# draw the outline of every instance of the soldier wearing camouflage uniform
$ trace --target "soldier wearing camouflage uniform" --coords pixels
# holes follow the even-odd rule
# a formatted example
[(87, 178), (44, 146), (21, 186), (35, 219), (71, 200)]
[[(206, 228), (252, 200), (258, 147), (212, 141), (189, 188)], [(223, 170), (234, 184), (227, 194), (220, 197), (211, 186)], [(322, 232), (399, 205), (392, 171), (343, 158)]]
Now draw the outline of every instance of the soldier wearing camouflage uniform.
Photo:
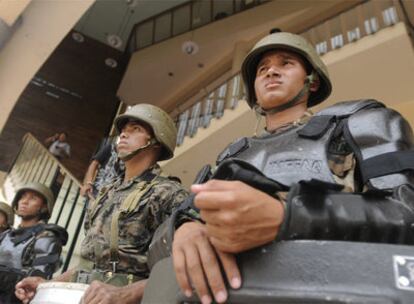
[(14, 213), (12, 208), (8, 204), (4, 202), (0, 202), (0, 233), (1, 233), (9, 229), (13, 226), (14, 220)]
[[(44, 278), (50, 278), (60, 265), (60, 255), (62, 250), (62, 246), (65, 245), (68, 237), (67, 232), (62, 227), (52, 224), (46, 224), (51, 214), (54, 203), (54, 198), (51, 190), (42, 184), (35, 182), (31, 182), (26, 184), (18, 190), (12, 203), (12, 207), (21, 219), (21, 223), (17, 229), (12, 228), (0, 234), (0, 299), (6, 303), (13, 303), (18, 301), (14, 297), (14, 286), (18, 281), (27, 276), (40, 276)], [(13, 213), (8, 208), (8, 213), (9, 225), (12, 226), (13, 222)], [(2, 210), (4, 210), (4, 205), (2, 205)]]
[[(154, 232), (157, 228), (186, 197), (187, 193), (180, 184), (163, 175), (157, 161), (169, 159), (173, 156), (176, 140), (176, 129), (174, 123), (167, 113), (156, 107), (148, 104), (140, 104), (134, 106), (116, 118), (115, 125), (120, 135), (117, 147), (118, 154), (125, 164), (125, 174), (119, 178), (113, 183), (101, 189), (96, 201), (90, 203), (85, 222), (86, 235), (82, 243), (81, 256), (93, 266), (88, 269), (79, 269), (70, 271), (55, 279), (61, 281), (73, 281), (91, 284), (84, 296), (83, 303), (135, 303), (141, 299), (149, 270), (147, 263), (147, 251)], [(16, 293), (23, 300), (29, 299), (28, 290), (33, 290), (41, 280), (27, 280), (19, 283)]]

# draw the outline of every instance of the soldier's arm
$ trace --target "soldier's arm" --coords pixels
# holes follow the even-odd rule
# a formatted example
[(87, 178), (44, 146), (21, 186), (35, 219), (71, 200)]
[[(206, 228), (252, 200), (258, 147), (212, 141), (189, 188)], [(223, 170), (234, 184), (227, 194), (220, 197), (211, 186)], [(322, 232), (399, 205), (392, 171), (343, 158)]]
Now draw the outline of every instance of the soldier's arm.
[(99, 162), (95, 159), (93, 159), (89, 165), (84, 177), (83, 184), (80, 190), (80, 195), (85, 196), (89, 194), (91, 194), (93, 183), (95, 179), (99, 166)]
[(414, 232), (412, 226), (414, 222), (414, 144), (412, 131), (408, 123), (399, 113), (387, 108), (381, 108), (358, 112), (351, 116), (344, 126), (343, 135), (354, 152), (358, 164), (356, 173), (357, 189), (364, 192), (354, 193), (343, 193), (317, 183), (299, 183), (291, 189), (286, 206), (286, 217), (277, 239), (313, 239), (346, 240), (372, 242), (401, 243), (414, 244)]

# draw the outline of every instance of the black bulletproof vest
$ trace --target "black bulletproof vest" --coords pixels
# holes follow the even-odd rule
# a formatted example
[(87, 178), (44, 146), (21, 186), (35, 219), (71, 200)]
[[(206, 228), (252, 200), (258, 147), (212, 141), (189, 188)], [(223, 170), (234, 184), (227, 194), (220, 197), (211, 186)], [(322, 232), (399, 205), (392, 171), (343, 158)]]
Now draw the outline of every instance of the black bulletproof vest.
[(230, 157), (241, 159), (246, 161), (254, 166), (262, 172), (268, 177), (275, 180), (284, 185), (289, 186), (302, 180), (318, 179), (326, 182), (335, 183), (334, 179), (328, 164), (327, 153), (327, 148), (330, 137), (336, 124), (332, 124), (320, 139), (311, 139), (300, 136), (298, 132), (303, 126), (293, 128), (280, 134), (270, 135), (259, 138), (248, 138), (244, 139), (245, 143), (241, 151)]

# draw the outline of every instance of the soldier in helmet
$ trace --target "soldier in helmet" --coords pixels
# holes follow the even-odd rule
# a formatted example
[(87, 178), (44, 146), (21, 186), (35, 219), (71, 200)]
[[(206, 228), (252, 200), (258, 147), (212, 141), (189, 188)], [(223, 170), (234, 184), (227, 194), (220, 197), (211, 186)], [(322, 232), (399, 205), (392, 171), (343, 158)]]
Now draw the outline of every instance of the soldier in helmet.
[[(16, 229), (11, 228), (0, 235), (0, 298), (6, 303), (13, 303), (17, 301), (14, 297), (14, 286), (21, 279), (26, 276), (40, 276), (44, 278), (50, 278), (55, 271), (59, 268), (60, 262), (59, 258), (62, 250), (62, 246), (66, 244), (67, 238), (67, 232), (63, 228), (53, 224), (46, 224), (49, 218), (54, 204), (54, 198), (52, 193), (49, 188), (37, 182), (31, 182), (24, 185), (17, 192), (12, 203), (12, 207), (21, 220), (19, 227)], [(13, 214), (10, 209), (5, 209), (3, 204), (1, 210), (7, 210), (10, 228), (13, 223)]]
[[(90, 204), (85, 221), (86, 234), (81, 247), (81, 255), (90, 266), (83, 265), (84, 269), (73, 269), (59, 276), (55, 281), (72, 281), (91, 284), (83, 298), (83, 303), (136, 303), (141, 299), (149, 272), (147, 261), (147, 251), (154, 232), (157, 228), (186, 197), (187, 193), (179, 183), (163, 175), (157, 162), (171, 158), (174, 152), (177, 132), (173, 121), (167, 113), (155, 106), (147, 104), (137, 104), (115, 119), (115, 125), (119, 135), (117, 150), (119, 157), (125, 164), (125, 173), (111, 184), (102, 188), (96, 200)], [(16, 287), (16, 294), (22, 301), (28, 301), (34, 294), (36, 286), (43, 280), (34, 278), (22, 281)]]
[[(184, 210), (176, 216), (172, 255), (177, 281), (183, 293), (191, 297), (194, 288), (202, 303), (224, 302), (229, 298), (225, 283), (225, 276), (229, 287), (237, 289), (242, 285), (242, 278), (235, 260), (235, 254), (276, 241), (298, 239), (339, 240), (387, 243), (413, 244), (414, 202), (413, 175), (414, 151), (413, 135), (409, 124), (399, 114), (375, 100), (361, 100), (338, 103), (313, 115), (308, 108), (320, 103), (330, 95), (332, 87), (327, 68), (308, 41), (300, 36), (284, 32), (269, 34), (257, 43), (244, 60), (241, 70), (247, 92), (247, 101), (250, 107), (265, 118), (265, 127), (263, 135), (251, 138), (243, 138), (230, 145), (218, 156), (216, 172), (212, 172), (213, 178), (205, 183), (193, 185), (191, 190), (195, 195), (194, 204), (199, 210), (199, 218)], [(228, 175), (220, 176), (221, 167), (230, 163), (241, 166), (248, 174), (238, 180), (228, 180)], [(252, 174), (278, 185), (270, 189), (260, 188), (260, 182), (252, 183)]]
[(0, 202), (0, 233), (1, 233), (9, 229), (13, 226), (14, 220), (14, 213), (12, 208), (8, 204), (4, 202)]

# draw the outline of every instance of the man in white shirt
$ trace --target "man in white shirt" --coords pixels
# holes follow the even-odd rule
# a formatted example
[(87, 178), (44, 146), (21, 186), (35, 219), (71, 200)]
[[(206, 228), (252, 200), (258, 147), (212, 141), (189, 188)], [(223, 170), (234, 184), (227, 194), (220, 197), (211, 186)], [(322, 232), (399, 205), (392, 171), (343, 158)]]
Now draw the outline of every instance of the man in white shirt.
[(59, 134), (55, 134), (54, 136), (48, 138), (45, 142), (47, 145), (50, 144), (49, 148), (49, 152), (54, 155), (54, 156), (60, 160), (65, 158), (69, 158), (71, 153), (70, 154), (71, 150), (70, 144), (66, 142), (67, 137), (67, 133), (63, 132)]

